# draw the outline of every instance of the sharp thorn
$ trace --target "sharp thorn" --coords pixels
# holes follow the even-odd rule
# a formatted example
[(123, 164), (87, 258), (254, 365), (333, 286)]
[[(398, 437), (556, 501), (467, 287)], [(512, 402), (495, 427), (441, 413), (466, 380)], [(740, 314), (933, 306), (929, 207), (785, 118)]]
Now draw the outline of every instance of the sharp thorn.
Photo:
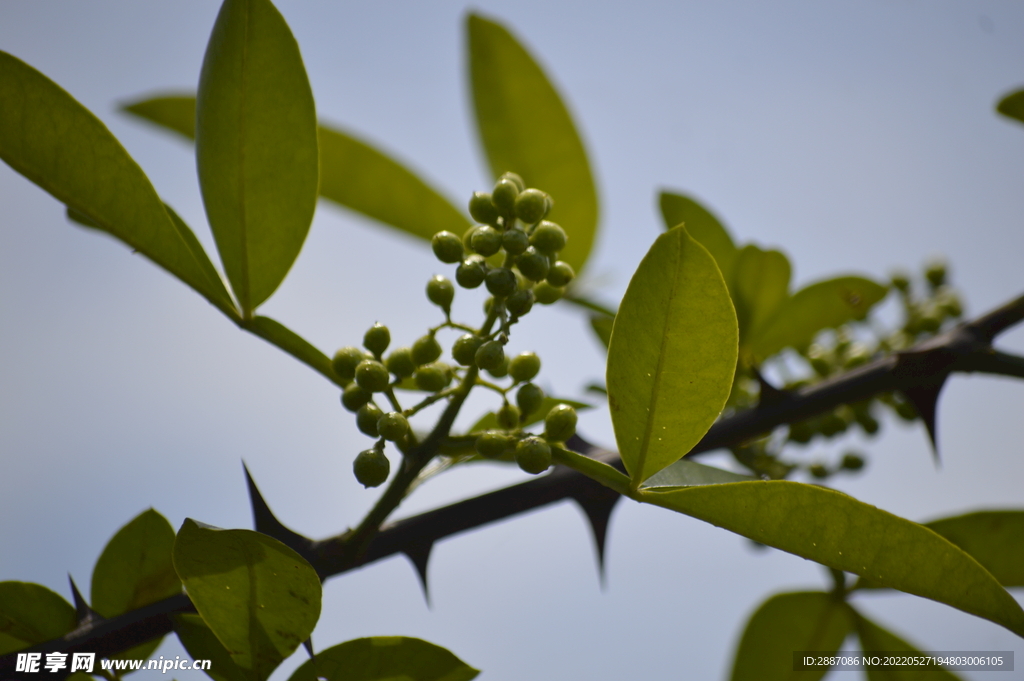
[(243, 461), (243, 467), (246, 477), (253, 516), (254, 530), (276, 539), (308, 559), (311, 553), (312, 540), (295, 532), (281, 523), (273, 513), (259, 491), (253, 478)]
[(572, 496), (584, 513), (590, 526), (595, 544), (599, 580), (602, 589), (606, 587), (605, 553), (607, 532), (611, 512), (621, 495), (605, 488), (599, 486), (600, 493), (579, 493)]
[(767, 381), (756, 367), (751, 367), (752, 372), (758, 381), (760, 389), (758, 407), (774, 405), (787, 400), (791, 397), (787, 391), (777, 388)]
[(303, 645), (310, 658), (311, 659), (315, 659), (315, 656), (312, 642), (311, 637), (306, 639), (303, 643)]
[(404, 553), (413, 565), (416, 570), (428, 608), (431, 606), (431, 601), (429, 591), (427, 576), (427, 569), (431, 551), (433, 546), (433, 542), (429, 541), (427, 542), (417, 542), (405, 548)]
[(926, 428), (932, 448), (933, 457), (937, 466), (940, 462), (939, 451), (937, 441), (937, 430), (936, 426), (937, 404), (938, 398), (944, 384), (945, 376), (937, 384), (900, 390), (912, 404), (920, 417)]
[(91, 608), (80, 592), (73, 578), (69, 573), (68, 577), (73, 597), (76, 613), (76, 621), (78, 626), (103, 618)]

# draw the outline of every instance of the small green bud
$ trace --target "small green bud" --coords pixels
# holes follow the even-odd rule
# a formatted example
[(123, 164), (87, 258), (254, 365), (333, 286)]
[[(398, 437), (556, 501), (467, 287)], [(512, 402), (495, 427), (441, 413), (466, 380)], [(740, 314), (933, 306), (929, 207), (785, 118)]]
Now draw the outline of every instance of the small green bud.
[(833, 363), (830, 354), (821, 346), (813, 343), (808, 349), (806, 355), (814, 371), (823, 377), (829, 375), (833, 369)]
[(376, 358), (380, 358), (389, 345), (391, 340), (389, 329), (378, 322), (364, 334), (363, 344)]
[(843, 455), (841, 463), (841, 467), (846, 470), (855, 471), (861, 470), (865, 464), (863, 457), (854, 452), (849, 452)]
[(356, 366), (363, 360), (368, 358), (367, 353), (359, 348), (351, 346), (347, 346), (338, 350), (335, 354), (332, 360), (332, 365), (335, 372), (339, 377), (346, 381), (350, 381), (354, 379)]
[(452, 355), (456, 362), (463, 366), (472, 366), (475, 362), (475, 355), (477, 351), (482, 343), (482, 339), (473, 334), (467, 333), (456, 340), (452, 347)]
[(512, 439), (504, 432), (496, 430), (488, 430), (477, 438), (475, 445), (476, 452), (486, 458), (498, 458), (505, 454), (511, 447), (512, 443)]
[(550, 268), (550, 264), (547, 256), (538, 252), (535, 248), (530, 248), (516, 259), (516, 265), (523, 276), (532, 281), (537, 282), (544, 280), (547, 276)]
[(547, 254), (553, 254), (562, 250), (565, 246), (567, 237), (563, 229), (555, 223), (546, 220), (540, 222), (534, 229), (530, 237), (530, 242), (539, 252)]
[(575, 277), (575, 273), (572, 267), (567, 263), (563, 261), (556, 261), (550, 268), (546, 280), (551, 285), (557, 287), (563, 287), (569, 284)]
[(411, 376), (415, 370), (416, 366), (412, 358), (411, 348), (404, 347), (394, 349), (385, 361), (385, 366), (391, 373), (400, 378), (405, 378)]
[(963, 313), (962, 304), (959, 297), (956, 292), (947, 286), (943, 286), (937, 292), (936, 299), (936, 303), (940, 311), (953, 318), (960, 317)]
[(424, 391), (434, 393), (441, 391), (449, 385), (453, 375), (450, 367), (446, 364), (439, 362), (434, 362), (418, 368), (413, 376), (417, 388)]
[(492, 201), (495, 206), (501, 215), (512, 215), (514, 211), (514, 207), (516, 199), (521, 189), (510, 179), (502, 178), (495, 185), (492, 192)]
[(355, 412), (361, 407), (369, 402), (372, 398), (372, 393), (361, 387), (355, 382), (348, 384), (343, 391), (341, 397), (341, 401), (343, 405), (348, 411)]
[(502, 238), (502, 246), (507, 253), (514, 255), (519, 255), (526, 251), (529, 246), (529, 236), (523, 230), (512, 228), (503, 233)]
[(356, 420), (357, 428), (363, 433), (371, 437), (379, 437), (379, 432), (377, 428), (377, 422), (383, 414), (382, 410), (371, 402), (364, 405), (357, 410), (356, 415)]
[(900, 401), (895, 404), (895, 410), (898, 416), (904, 420), (909, 421), (915, 420), (918, 416), (917, 410), (910, 402), (904, 401)]
[(354, 461), (353, 468), (356, 479), (367, 488), (379, 486), (386, 481), (390, 472), (390, 462), (381, 450), (373, 448), (360, 452)]
[(451, 281), (445, 277), (440, 275), (435, 275), (427, 284), (426, 291), (428, 299), (447, 313), (450, 309), (454, 296), (454, 287)]
[(539, 437), (531, 436), (520, 441), (517, 445), (515, 451), (515, 460), (523, 471), (533, 474), (538, 474), (543, 472), (551, 466), (552, 461), (550, 445)]
[(410, 430), (410, 424), (404, 415), (399, 412), (389, 412), (382, 415), (377, 422), (377, 429), (381, 437), (389, 441), (397, 442), (406, 436)]
[(545, 438), (551, 441), (563, 442), (571, 437), (576, 432), (577, 416), (575, 409), (569, 405), (561, 404), (554, 407), (550, 410), (545, 418)]
[(475, 192), (472, 196), (469, 202), (469, 211), (472, 218), (481, 223), (496, 224), (499, 216), (497, 210), (493, 204), (491, 194), (484, 192)]
[(504, 364), (505, 358), (503, 347), (501, 343), (495, 340), (491, 340), (483, 343), (478, 349), (475, 354), (475, 363), (481, 369), (487, 370), (493, 374), (493, 370), (497, 370)]
[(898, 290), (904, 292), (909, 291), (910, 283), (909, 277), (904, 271), (897, 271), (892, 273), (891, 280), (892, 285)]
[(516, 173), (512, 172), (505, 172), (500, 177), (498, 181), (507, 180), (511, 181), (515, 186), (518, 192), (524, 191), (526, 187), (522, 177)]
[(493, 255), (501, 249), (503, 237), (501, 232), (494, 228), (488, 225), (480, 225), (475, 229), (470, 238), (471, 247), (473, 251), (485, 257)]
[(552, 286), (546, 282), (540, 282), (533, 289), (537, 302), (546, 305), (552, 304), (561, 298), (564, 294), (564, 288)]
[(358, 385), (371, 393), (382, 392), (387, 389), (390, 383), (390, 374), (386, 367), (381, 363), (375, 360), (364, 360), (356, 367), (355, 380)]
[(820, 463), (816, 463), (809, 466), (808, 469), (809, 473), (815, 478), (820, 479), (824, 479), (830, 477), (830, 472), (827, 467)]
[(534, 378), (539, 372), (541, 366), (541, 362), (538, 356), (532, 352), (524, 352), (511, 359), (509, 369), (509, 373), (515, 382), (527, 382)]
[(496, 412), (496, 417), (498, 425), (505, 430), (512, 430), (518, 427), (520, 419), (520, 411), (516, 406), (506, 403)]
[(945, 261), (941, 259), (934, 259), (927, 264), (925, 270), (925, 276), (932, 288), (937, 288), (945, 283), (947, 275), (947, 267)]
[(803, 444), (808, 443), (813, 437), (815, 432), (810, 423), (805, 421), (791, 424), (790, 423), (788, 439), (795, 442)]
[(529, 313), (535, 301), (535, 297), (532, 289), (521, 289), (511, 294), (506, 301), (506, 308), (513, 317), (522, 317)]
[(494, 295), (500, 297), (507, 296), (516, 291), (516, 280), (515, 276), (511, 270), (506, 268), (495, 268), (488, 272), (485, 280), (488, 291)]
[(479, 287), (485, 280), (487, 271), (483, 259), (478, 256), (472, 256), (462, 262), (456, 269), (456, 280), (461, 287), (468, 289), (473, 289)]
[(441, 262), (450, 264), (460, 262), (463, 256), (463, 244), (461, 239), (454, 233), (447, 231), (442, 231), (435, 234), (432, 238), (432, 248), (435, 255)]
[(532, 383), (524, 383), (518, 390), (516, 396), (516, 402), (520, 409), (523, 415), (529, 417), (541, 407), (545, 398), (544, 391), (538, 386)]
[(523, 223), (530, 224), (535, 224), (545, 217), (548, 209), (548, 197), (544, 192), (537, 189), (530, 188), (521, 192), (516, 198), (514, 206), (515, 214)]
[(442, 355), (442, 348), (436, 339), (433, 334), (428, 334), (415, 341), (412, 347), (412, 359), (417, 366), (421, 366), (435, 361)]

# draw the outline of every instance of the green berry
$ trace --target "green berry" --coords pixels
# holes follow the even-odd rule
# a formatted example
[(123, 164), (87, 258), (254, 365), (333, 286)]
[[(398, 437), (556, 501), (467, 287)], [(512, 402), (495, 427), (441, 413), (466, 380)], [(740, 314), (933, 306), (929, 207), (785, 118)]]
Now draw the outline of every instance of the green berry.
[(551, 285), (557, 287), (563, 287), (569, 284), (575, 277), (575, 273), (572, 267), (567, 263), (563, 261), (556, 261), (550, 268), (546, 280)]
[(371, 402), (360, 407), (356, 413), (356, 420), (357, 428), (363, 433), (371, 437), (379, 437), (379, 432), (377, 426), (377, 422), (383, 414), (382, 410)]
[(482, 343), (482, 339), (473, 334), (467, 333), (456, 340), (452, 347), (452, 355), (456, 362), (463, 366), (472, 366), (475, 362), (475, 355), (477, 351)]
[(487, 369), (488, 373), (495, 378), (503, 378), (508, 375), (509, 359), (506, 355), (499, 366), (492, 369)]
[(558, 225), (552, 222), (544, 220), (540, 222), (534, 229), (530, 237), (530, 242), (539, 252), (547, 254), (553, 254), (562, 250), (565, 246), (567, 237), (563, 229)]
[(935, 259), (927, 264), (925, 270), (925, 276), (932, 288), (936, 288), (944, 284), (946, 280), (947, 271), (946, 263), (940, 259)]
[(495, 296), (502, 297), (507, 296), (516, 291), (517, 282), (515, 276), (511, 270), (506, 268), (495, 268), (488, 272), (485, 279), (487, 290)]
[(538, 386), (532, 383), (524, 383), (518, 390), (516, 396), (516, 402), (520, 409), (523, 415), (528, 417), (541, 408), (545, 398), (544, 391)]
[(564, 294), (564, 288), (552, 286), (546, 282), (541, 282), (535, 286), (533, 290), (536, 298), (537, 302), (546, 305), (552, 304), (561, 298)]
[(391, 340), (389, 329), (378, 322), (364, 334), (363, 344), (376, 358), (380, 358), (389, 345)]
[(477, 253), (485, 257), (493, 255), (499, 251), (502, 245), (502, 233), (493, 227), (486, 225), (481, 225), (476, 228), (472, 234), (470, 240), (472, 250)]
[(904, 292), (908, 291), (910, 286), (910, 281), (908, 275), (904, 272), (898, 271), (891, 274), (891, 284), (897, 289)]
[(412, 358), (412, 353), (410, 348), (406, 347), (401, 347), (392, 351), (385, 361), (385, 365), (391, 373), (400, 378), (405, 378), (411, 376), (415, 370), (416, 366)]
[(338, 350), (333, 357), (332, 364), (334, 370), (337, 375), (345, 381), (350, 381), (354, 379), (356, 366), (363, 360), (368, 358), (367, 353), (359, 348), (351, 346), (347, 346)]
[(462, 239), (464, 250), (468, 251), (472, 251), (471, 243), (473, 234), (475, 233), (477, 229), (480, 225), (471, 225), (464, 233)]
[(390, 472), (390, 462), (380, 449), (368, 449), (359, 453), (354, 461), (353, 468), (356, 479), (367, 488), (379, 486), (386, 481)]
[(514, 255), (522, 254), (529, 246), (529, 236), (521, 230), (512, 228), (503, 233), (502, 238), (502, 246), (507, 253)]
[(496, 414), (496, 419), (499, 426), (506, 430), (512, 430), (518, 427), (520, 419), (520, 410), (515, 406), (505, 402)]
[(435, 361), (441, 356), (442, 348), (436, 339), (433, 334), (428, 334), (415, 341), (412, 347), (412, 359), (417, 366), (422, 366)]
[(445, 277), (440, 275), (435, 275), (428, 283), (426, 289), (427, 296), (430, 301), (443, 309), (446, 313), (450, 311), (451, 304), (454, 297), (454, 287), (451, 281)]
[(498, 458), (505, 454), (510, 448), (513, 440), (504, 432), (496, 430), (488, 430), (477, 438), (475, 445), (476, 452), (486, 458)]
[(516, 199), (520, 191), (520, 187), (510, 179), (502, 178), (495, 185), (492, 192), (492, 201), (495, 206), (501, 215), (512, 215), (514, 211), (514, 207)]
[(803, 444), (808, 443), (813, 437), (815, 432), (811, 424), (808, 421), (806, 421), (790, 424), (788, 439), (791, 441)]
[(550, 266), (548, 257), (531, 247), (516, 259), (516, 265), (523, 276), (532, 281), (537, 282), (544, 280), (548, 274)]
[(830, 472), (824, 464), (817, 463), (809, 466), (808, 469), (809, 472), (814, 478), (821, 479), (829, 478)]
[(900, 401), (896, 403), (895, 408), (897, 415), (904, 420), (909, 421), (915, 420), (918, 416), (916, 408), (910, 402)]
[(361, 387), (356, 382), (352, 382), (342, 391), (341, 401), (343, 405), (348, 411), (355, 412), (361, 407), (369, 402), (372, 398), (372, 393)]
[(472, 218), (481, 223), (495, 224), (499, 216), (497, 211), (492, 201), (491, 194), (484, 192), (475, 192), (472, 196), (469, 202), (469, 211)]
[(483, 260), (480, 256), (471, 256), (462, 262), (456, 269), (456, 280), (461, 287), (468, 289), (473, 289), (478, 287), (485, 281), (487, 269)]
[(380, 417), (377, 423), (377, 429), (381, 437), (389, 441), (398, 441), (405, 437), (410, 431), (410, 424), (404, 415), (399, 412), (388, 412)]
[(461, 261), (463, 256), (463, 244), (461, 239), (454, 233), (447, 231), (442, 231), (435, 234), (432, 238), (432, 248), (436, 257), (442, 262), (451, 264)]
[(541, 366), (541, 362), (538, 356), (532, 352), (522, 352), (510, 361), (509, 373), (515, 382), (527, 382), (534, 378), (539, 372)]
[(491, 371), (499, 368), (503, 365), (505, 358), (503, 347), (501, 343), (494, 340), (483, 343), (475, 353), (475, 363), (481, 369)]
[(576, 432), (577, 416), (575, 409), (569, 405), (561, 404), (551, 409), (545, 418), (545, 436), (548, 440), (553, 441), (563, 442), (571, 437)]
[(424, 391), (434, 393), (441, 391), (449, 385), (453, 375), (450, 367), (444, 363), (438, 362), (434, 362), (421, 367), (417, 369), (413, 376), (417, 388)]
[(506, 308), (513, 317), (522, 317), (529, 313), (535, 301), (535, 297), (533, 291), (529, 289), (521, 289), (511, 294), (506, 301)]
[(531, 436), (520, 441), (517, 445), (515, 451), (515, 459), (520, 468), (526, 472), (533, 474), (538, 474), (548, 469), (551, 465), (552, 459), (550, 445), (539, 437)]
[(960, 317), (963, 313), (962, 304), (959, 297), (954, 290), (948, 287), (944, 286), (937, 291), (936, 299), (936, 303), (940, 311), (950, 317)]
[(545, 215), (548, 209), (548, 198), (545, 193), (537, 189), (530, 188), (521, 192), (516, 198), (514, 206), (515, 214), (523, 223), (530, 224), (534, 224), (540, 221)]
[(847, 470), (854, 471), (861, 470), (865, 464), (863, 457), (853, 452), (848, 452), (842, 457), (841, 467)]
[(512, 172), (506, 172), (501, 175), (498, 181), (507, 180), (511, 181), (515, 185), (518, 192), (524, 191), (526, 187), (522, 177), (516, 173)]
[(390, 373), (383, 364), (375, 360), (364, 360), (356, 367), (355, 380), (358, 385), (371, 393), (382, 392), (387, 389), (390, 383)]

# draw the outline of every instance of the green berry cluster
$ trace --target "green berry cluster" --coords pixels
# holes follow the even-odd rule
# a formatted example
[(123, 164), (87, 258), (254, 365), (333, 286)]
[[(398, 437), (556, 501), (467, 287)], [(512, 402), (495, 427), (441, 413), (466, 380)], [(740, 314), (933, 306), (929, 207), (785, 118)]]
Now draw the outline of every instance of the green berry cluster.
[(523, 383), (516, 394), (516, 405), (505, 402), (495, 415), (499, 428), (485, 431), (476, 437), (475, 450), (482, 457), (492, 459), (512, 457), (521, 469), (532, 474), (538, 474), (548, 469), (552, 463), (552, 445), (557, 445), (572, 437), (576, 429), (577, 415), (573, 407), (563, 404), (552, 407), (544, 417), (544, 432), (539, 435), (523, 432), (522, 424), (541, 407), (545, 397), (542, 390), (531, 383)]

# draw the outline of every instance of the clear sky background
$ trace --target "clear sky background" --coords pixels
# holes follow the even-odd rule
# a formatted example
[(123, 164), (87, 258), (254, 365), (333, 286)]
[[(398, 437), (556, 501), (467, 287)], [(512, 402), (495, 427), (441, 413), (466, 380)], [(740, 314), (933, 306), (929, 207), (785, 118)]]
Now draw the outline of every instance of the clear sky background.
[[(1024, 5), (1014, 2), (534, 2), (281, 2), (279, 6), (301, 45), (321, 118), (395, 154), (459, 204), (489, 185), (467, 101), (463, 32), (466, 12), (473, 8), (508, 25), (545, 66), (567, 100), (587, 145), (601, 194), (601, 231), (586, 275), (607, 301), (616, 301), (661, 226), (655, 196), (661, 187), (695, 194), (722, 217), (737, 239), (785, 249), (794, 264), (794, 285), (848, 271), (883, 278), (895, 267), (918, 269), (931, 255), (944, 253), (974, 315), (1024, 291), (1024, 127), (997, 116), (992, 107), (1003, 94), (1024, 85)], [(222, 527), (251, 527), (240, 460), (245, 460), (281, 521), (310, 537), (325, 537), (356, 523), (375, 497), (352, 480), (351, 460), (368, 443), (338, 404), (336, 389), (302, 365), (236, 328), (188, 288), (111, 239), (66, 224), (61, 205), (4, 165), (0, 168), (0, 578), (40, 582), (68, 597), (67, 573), (87, 590), (93, 562), (114, 530), (151, 505), (178, 527), (186, 516)], [(367, 635), (415, 635), (447, 647), (492, 679), (724, 678), (745, 619), (762, 600), (777, 591), (828, 588), (822, 568), (685, 517), (623, 501), (611, 520), (605, 590), (599, 586), (589, 531), (575, 506), (553, 507), (439, 543), (429, 567), (433, 607), (427, 608), (412, 569), (401, 556), (327, 582), (317, 647)], [(189, 145), (117, 112), (118, 103), (156, 92), (193, 90), (219, 2), (5, 1), (0, 4), (0, 48), (39, 68), (105, 121), (213, 254)], [(954, 376), (940, 400), (941, 468), (933, 464), (922, 426), (887, 422), (877, 444), (853, 437), (793, 454), (806, 459), (829, 459), (856, 445), (871, 454), (865, 475), (834, 480), (839, 489), (912, 520), (927, 520), (983, 508), (1024, 507), (1024, 383), (999, 378)], [(302, 254), (283, 286), (262, 309), (326, 351), (356, 343), (375, 320), (390, 325), (395, 343), (408, 344), (438, 319), (421, 292), (428, 277), (444, 270), (423, 245), (331, 205), (321, 204)], [(858, 595), (857, 605), (925, 650), (1016, 650), (1020, 667), (1024, 645), (998, 626), (914, 596)], [(536, 350), (543, 359), (542, 385), (570, 397), (603, 373), (603, 356), (580, 314), (559, 307), (537, 311), (515, 333), (512, 348)], [(405, 516), (524, 479), (518, 471), (479, 467), (428, 482), (399, 512)], [(615, 442), (604, 409), (583, 416), (580, 431), (602, 445)], [(1002, 348), (1024, 353), (1024, 330), (1003, 336)], [(481, 300), (461, 294), (457, 309), (474, 316)], [(297, 655), (274, 677), (283, 679), (302, 658)], [(175, 639), (157, 654), (182, 654)]]

